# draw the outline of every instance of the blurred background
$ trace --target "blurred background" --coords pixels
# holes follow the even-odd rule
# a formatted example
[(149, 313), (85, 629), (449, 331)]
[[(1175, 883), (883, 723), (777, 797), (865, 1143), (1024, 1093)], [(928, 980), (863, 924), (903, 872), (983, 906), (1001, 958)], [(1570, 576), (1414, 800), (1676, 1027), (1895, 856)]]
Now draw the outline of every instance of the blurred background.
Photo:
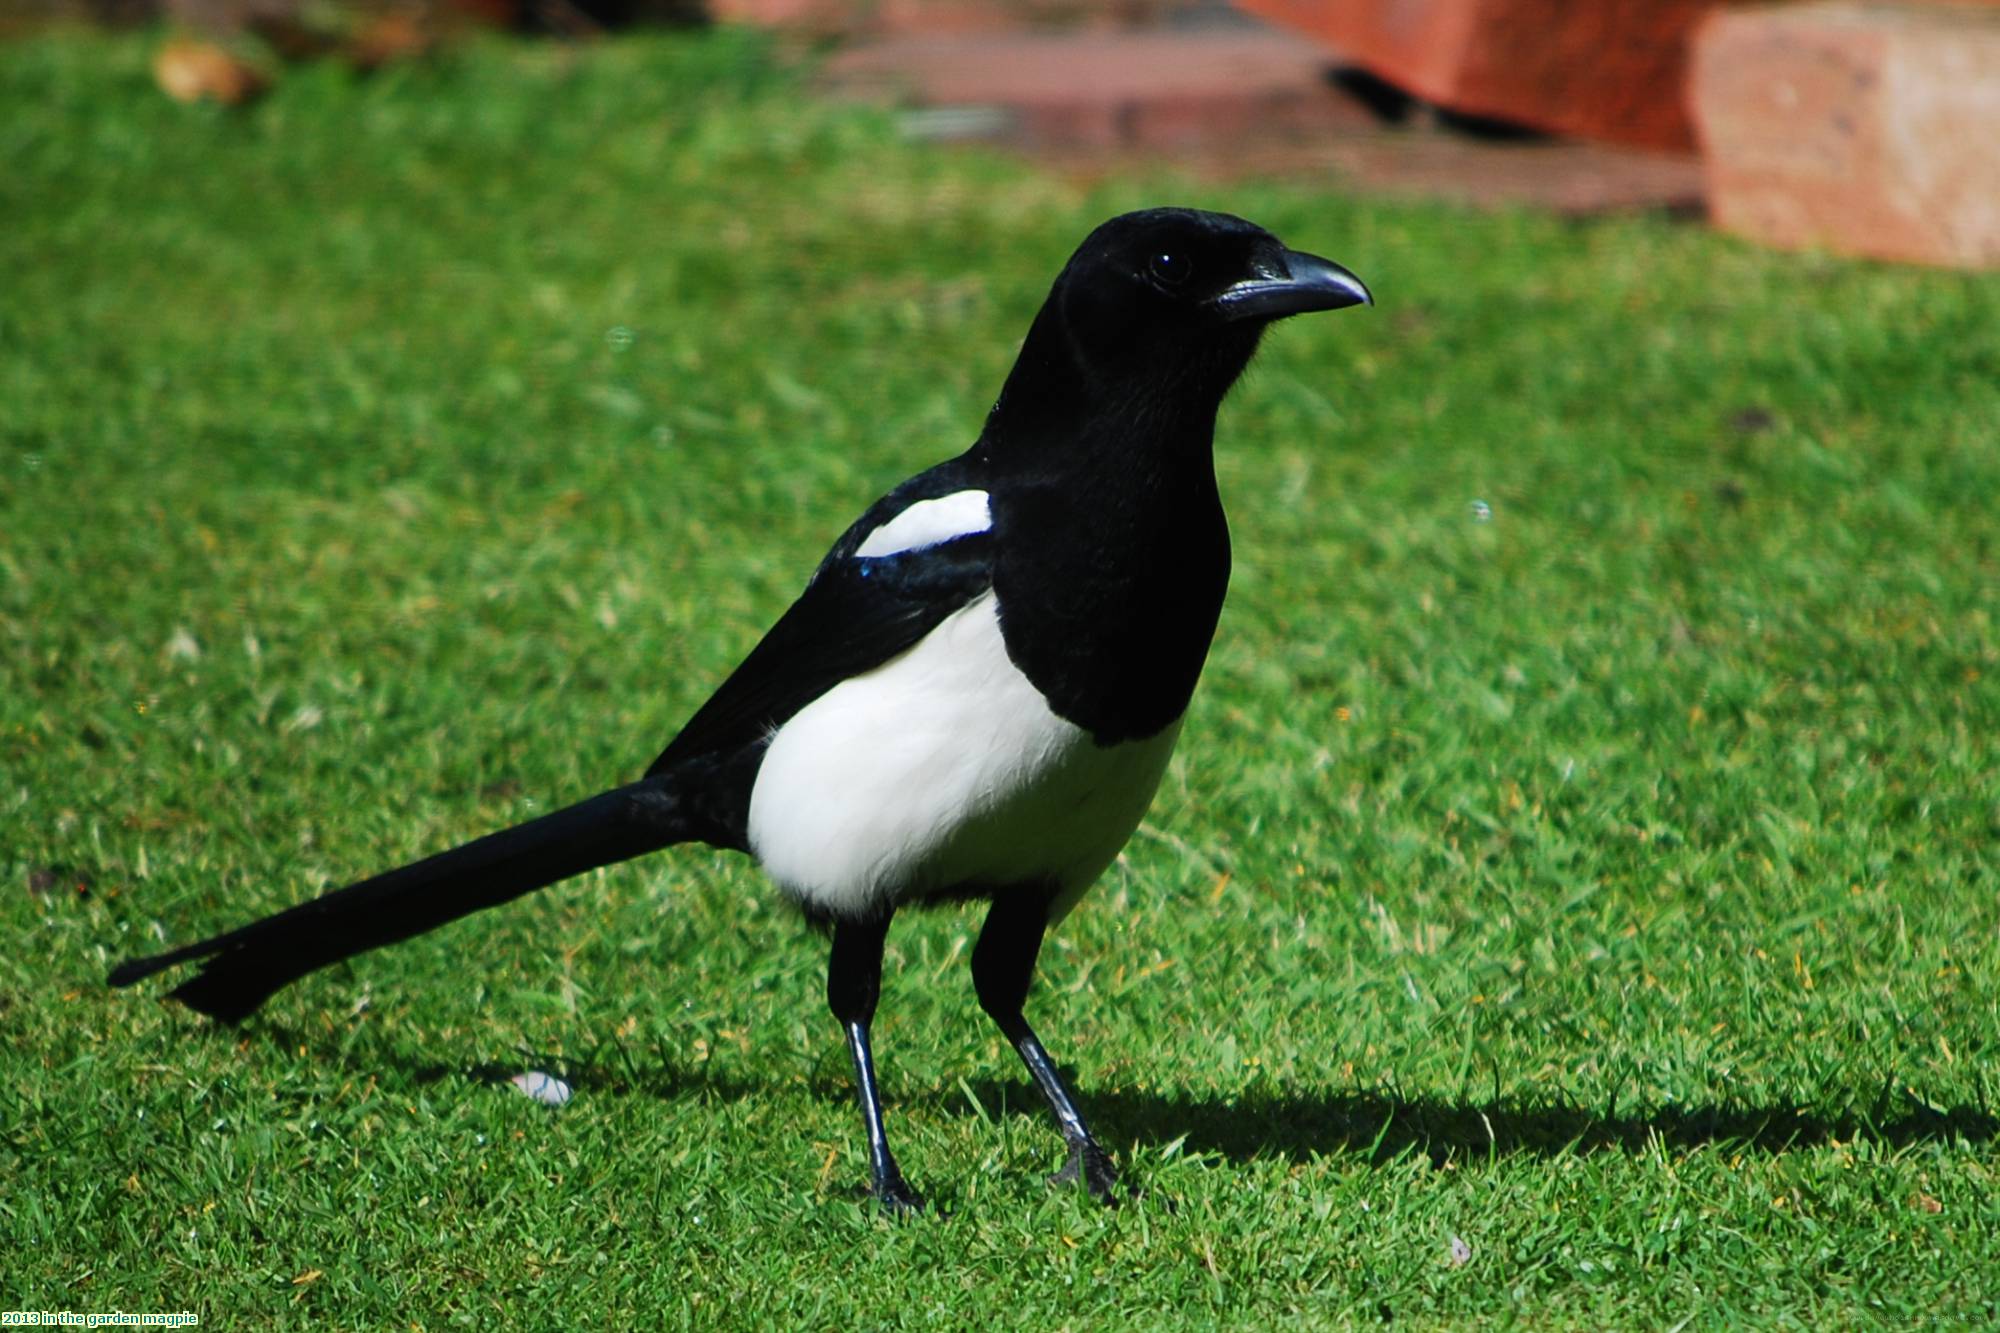
[(902, 107), (911, 137), (1012, 144), (1088, 172), (1131, 156), (1163, 156), (1212, 178), (1249, 174), (1332, 175), (1360, 189), (1545, 206), (1568, 214), (1655, 208), (1700, 217), (1763, 243), (1933, 264), (1992, 265), (2000, 254), (2000, 0), (1743, 4), (1698, 0), (771, 0), (0, 0), (0, 35), (74, 22), (170, 25), (153, 72), (173, 98), (241, 103), (263, 94), (289, 63), (334, 57), (364, 69), (421, 56), (481, 28), (578, 39), (649, 25), (750, 24), (817, 53), (823, 91)]

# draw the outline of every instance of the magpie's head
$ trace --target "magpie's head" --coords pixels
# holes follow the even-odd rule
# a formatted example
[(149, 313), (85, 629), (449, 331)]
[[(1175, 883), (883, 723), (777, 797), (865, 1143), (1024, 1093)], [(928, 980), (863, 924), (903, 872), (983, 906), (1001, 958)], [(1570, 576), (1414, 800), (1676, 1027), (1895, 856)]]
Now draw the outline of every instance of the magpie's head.
[(1004, 398), (1018, 398), (1017, 389), (1048, 393), (1061, 381), (1106, 404), (1168, 399), (1210, 414), (1255, 353), (1261, 333), (1271, 322), (1296, 314), (1373, 303), (1368, 290), (1355, 275), (1332, 261), (1289, 249), (1271, 233), (1236, 216), (1178, 208), (1159, 208), (1119, 215), (1092, 231), (1059, 275), (1029, 337), (1014, 378)]
[(1099, 226), (1076, 251), (1058, 281), (1056, 291), (1075, 336), (1127, 343), (1132, 340), (1195, 341), (1234, 337), (1294, 314), (1373, 303), (1369, 291), (1355, 275), (1329, 260), (1291, 250), (1265, 229), (1232, 215), (1177, 208), (1159, 208), (1120, 215)]

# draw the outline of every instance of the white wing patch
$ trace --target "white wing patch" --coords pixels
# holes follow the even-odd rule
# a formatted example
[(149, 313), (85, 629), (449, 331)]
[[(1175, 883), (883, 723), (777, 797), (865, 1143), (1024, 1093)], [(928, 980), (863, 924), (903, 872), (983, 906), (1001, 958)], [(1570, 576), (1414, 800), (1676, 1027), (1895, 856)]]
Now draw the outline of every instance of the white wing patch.
[(870, 532), (853, 554), (858, 558), (880, 557), (940, 544), (949, 540), (989, 530), (992, 522), (987, 491), (974, 489), (914, 503), (887, 522)]

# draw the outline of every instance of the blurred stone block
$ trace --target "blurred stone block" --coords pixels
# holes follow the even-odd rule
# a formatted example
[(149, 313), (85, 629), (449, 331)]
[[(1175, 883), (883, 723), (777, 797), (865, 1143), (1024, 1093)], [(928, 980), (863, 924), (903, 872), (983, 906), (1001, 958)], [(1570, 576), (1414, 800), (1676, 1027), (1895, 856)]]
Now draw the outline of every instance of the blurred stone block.
[(1238, 7), (1270, 21), (1312, 35), (1382, 79), (1447, 109), (1576, 136), (1657, 149), (1687, 149), (1694, 145), (1684, 86), (1691, 31), (1716, 0), (1237, 0)]
[(1068, 32), (1154, 26), (1177, 22), (1210, 8), (1213, 0), (874, 0), (709, 0), (709, 11), (716, 20), (827, 34), (929, 36), (978, 34), (1035, 30)]
[(1256, 30), (1167, 31), (900, 38), (849, 47), (829, 60), (826, 73), (835, 90), (852, 95), (900, 100), (933, 112), (922, 124), (1038, 147), (1169, 149), (1297, 136), (1373, 124), (1372, 114), (1329, 82), (1321, 53), (1283, 34)]
[(1718, 14), (1702, 27), (1694, 56), (1692, 92), (1702, 142), (1711, 215), (1720, 226), (1745, 236), (1783, 247), (1823, 246), (1859, 255), (1953, 265), (2000, 265), (2000, 7), (1962, 5), (1815, 3)]
[(1478, 207), (1528, 207), (1579, 217), (1648, 210), (1699, 218), (1702, 208), (1702, 170), (1696, 155), (1637, 150), (1577, 140), (1489, 141), (1461, 134), (1413, 132), (1393, 135), (1358, 136), (1324, 145), (1326, 159), (1351, 186), (1366, 192), (1452, 200)]

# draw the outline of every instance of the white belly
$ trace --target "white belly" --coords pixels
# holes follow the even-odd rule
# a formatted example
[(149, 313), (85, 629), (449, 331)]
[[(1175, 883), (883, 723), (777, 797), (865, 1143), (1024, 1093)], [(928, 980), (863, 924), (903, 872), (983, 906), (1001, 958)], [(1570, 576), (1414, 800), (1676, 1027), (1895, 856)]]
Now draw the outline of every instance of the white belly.
[(913, 648), (874, 671), (840, 684), (785, 723), (770, 743), (752, 790), (748, 824), (751, 849), (781, 888), (811, 907), (847, 916), (947, 892), (1045, 886), (1056, 894), (1055, 916), (1061, 916), (1107, 867), (1136, 827), (1158, 786), (1179, 730), (1178, 720), (1150, 738), (1101, 748), (1086, 732), (1055, 715), (1006, 655), (994, 596), (990, 591), (945, 620)]

